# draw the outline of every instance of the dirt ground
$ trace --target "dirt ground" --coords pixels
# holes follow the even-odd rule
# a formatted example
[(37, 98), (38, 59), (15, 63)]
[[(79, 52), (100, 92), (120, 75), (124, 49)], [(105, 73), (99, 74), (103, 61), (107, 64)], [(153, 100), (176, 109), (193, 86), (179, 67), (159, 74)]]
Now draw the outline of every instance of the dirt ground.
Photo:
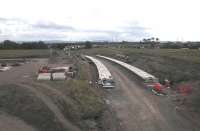
[[(45, 65), (56, 66), (65, 66), (73, 62), (69, 61), (62, 57), (56, 57), (48, 59), (31, 59), (30, 62), (23, 64), (23, 65), (11, 68), (11, 70), (3, 72), (0, 72), (0, 111), (5, 112), (4, 114), (10, 114), (8, 115), (2, 115), (2, 119), (5, 118), (4, 122), (0, 121), (0, 125), (2, 125), (2, 129), (8, 129), (8, 131), (15, 131), (20, 129), (24, 127), (24, 129), (33, 128), (29, 130), (37, 131), (42, 130), (55, 131), (53, 130), (66, 131), (80, 131), (78, 130), (89, 131), (86, 129), (91, 128), (91, 131), (108, 131), (106, 130), (114, 131), (115, 126), (115, 122), (113, 122), (113, 116), (109, 114), (113, 111), (107, 110), (104, 114), (103, 112), (104, 117), (98, 118), (95, 116), (91, 116), (97, 114), (101, 107), (97, 109), (89, 109), (96, 106), (101, 106), (97, 103), (93, 103), (94, 99), (98, 100), (96, 96), (94, 97), (93, 93), (98, 93), (98, 91), (92, 91), (87, 90), (79, 92), (79, 91), (72, 88), (67, 87), (67, 81), (62, 82), (60, 81), (55, 82), (51, 81), (47, 82), (41, 81), (36, 80), (37, 76), (37, 72), (40, 67)], [(89, 64), (85, 61), (85, 67), (84, 69), (86, 73), (81, 72), (86, 78), (84, 81), (92, 80), (92, 76)], [(84, 99), (79, 103), (72, 98), (73, 94), (81, 96), (76, 96), (76, 98), (80, 97)], [(17, 118), (19, 125), (15, 124), (12, 126), (8, 124), (14, 122), (9, 118)], [(86, 116), (92, 117), (88, 119), (82, 117)], [(83, 100), (90, 100), (84, 104), (81, 103), (86, 101)], [(104, 123), (106, 118), (108, 123)], [(113, 123), (111, 128), (109, 123)], [(76, 92), (80, 93), (82, 94), (76, 94)], [(89, 103), (94, 104), (90, 106)], [(90, 111), (83, 111), (87, 109)], [(95, 90), (101, 90), (93, 88)], [(79, 127), (84, 127), (80, 129)], [(75, 88), (78, 89), (79, 87)], [(82, 107), (79, 109), (77, 108)]]
[(0, 72), (0, 85), (11, 84), (15, 84), (19, 82), (28, 81), (34, 77), (35, 77), (36, 80), (36, 78), (37, 72), (40, 67), (47, 64), (48, 60), (49, 59), (32, 59), (31, 61), (22, 65), (23, 66), (14, 67), (9, 70), (4, 72)]
[(132, 79), (125, 73), (115, 65), (111, 63), (101, 59), (111, 72), (115, 80), (116, 84), (116, 88), (111, 90), (107, 90), (107, 103), (113, 111), (115, 111), (118, 118), (120, 119), (122, 128), (126, 131), (190, 131), (188, 130), (197, 131), (200, 129), (200, 123), (194, 123), (185, 117), (184, 117), (178, 112), (176, 110), (173, 105), (167, 97), (156, 96), (146, 90), (140, 85)]
[[(58, 89), (59, 87), (52, 88), (48, 83), (42, 82), (37, 82), (36, 79), (37, 70), (42, 66), (48, 64), (53, 66), (57, 65), (65, 65), (71, 63), (60, 57), (61, 58), (45, 59), (31, 59), (31, 61), (21, 66), (15, 67), (8, 71), (4, 72), (0, 72), (0, 131), (23, 131), (27, 130), (34, 131), (45, 130), (52, 131), (56, 130), (63, 131), (67, 130), (74, 131), (84, 130), (77, 127), (67, 116), (67, 108), (73, 109), (71, 105), (78, 104), (67, 95), (70, 95), (69, 90)], [(93, 124), (97, 127), (90, 131), (168, 131), (198, 131), (200, 128), (200, 123), (193, 121), (187, 117), (183, 116), (180, 112), (179, 113), (171, 101), (169, 97), (156, 96), (142, 87), (142, 85), (138, 83), (137, 79), (126, 74), (128, 73), (118, 66), (107, 61), (100, 59), (108, 68), (113, 76), (117, 86), (113, 89), (107, 90), (96, 88), (96, 83), (90, 87), (96, 91), (93, 93), (97, 93), (104, 97), (107, 106), (101, 117), (94, 121), (82, 120), (92, 125)], [(97, 78), (96, 70), (93, 64), (89, 64), (84, 60), (85, 66), (84, 71), (85, 71), (84, 75), (87, 77), (86, 81), (91, 80), (94, 84)], [(74, 108), (74, 112), (80, 111), (77, 105)], [(6, 109), (13, 109), (10, 111), (15, 113), (6, 112)], [(8, 86), (10, 85), (16, 85), (16, 87)], [(63, 91), (67, 91), (64, 95)], [(19, 100), (15, 100), (15, 98), (19, 98)], [(51, 86), (56, 86), (56, 82), (55, 84)], [(64, 83), (63, 85), (59, 85), (65, 87)], [(62, 105), (68, 103), (68, 105)]]
[[(3, 91), (5, 91), (5, 87), (8, 87), (6, 91), (8, 95), (12, 92), (10, 89), (9, 85), (16, 85), (17, 88), (21, 87), (22, 90), (26, 89), (33, 93), (34, 97), (32, 95), (31, 99), (35, 100), (35, 96), (37, 98), (54, 114), (55, 118), (51, 119), (54, 121), (58, 121), (63, 127), (63, 129), (67, 130), (76, 131), (81, 130), (74, 126), (64, 117), (64, 116), (57, 105), (44, 93), (40, 91), (41, 85), (32, 85), (38, 83), (38, 84), (41, 82), (36, 82), (37, 74), (38, 69), (42, 66), (49, 64), (49, 60), (47, 59), (31, 59), (31, 61), (20, 66), (11, 68), (11, 70), (3, 72), (0, 72), (0, 86), (2, 90)], [(24, 122), (23, 121), (23, 120), (15, 116), (10, 116), (6, 114), (2, 113), (1, 112), (0, 119), (1, 117), (0, 124), (0, 130), (5, 131), (21, 131), (25, 130), (36, 131), (36, 128), (31, 128), (28, 123)], [(17, 108), (24, 104), (22, 104), (17, 101), (22, 101), (23, 103), (25, 97), (22, 98), (22, 96), (21, 96), (22, 100), (17, 100), (16, 99), (17, 104), (10, 108)], [(8, 111), (9, 109), (9, 105), (6, 109), (6, 103), (1, 103), (0, 111), (1, 110), (5, 109), (4, 110)], [(20, 92), (19, 91), (15, 89), (16, 93), (7, 97), (10, 99), (14, 97), (17, 99), (19, 99), (18, 96), (12, 96), (18, 93), (20, 94)], [(35, 108), (40, 108), (40, 107), (31, 103), (28, 103), (30, 107), (33, 106)], [(19, 109), (19, 115), (22, 110), (27, 111), (26, 109)], [(30, 119), (25, 116), (21, 116), (25, 119)], [(0, 96), (2, 96), (6, 94), (2, 94), (3, 92), (0, 94)], [(62, 127), (59, 127), (58, 130), (61, 130)], [(7, 101), (5, 100), (7, 99), (3, 100), (1, 101)], [(28, 109), (29, 107), (24, 107)], [(10, 101), (7, 102), (10, 104)], [(17, 119), (12, 119), (12, 118), (16, 118)], [(31, 119), (30, 121), (27, 121), (30, 123)], [(10, 125), (12, 122), (12, 126)], [(42, 124), (46, 124), (48, 123), (44, 123)]]
[(23, 121), (15, 117), (9, 115), (5, 113), (1, 112), (0, 115), (0, 131), (38, 131), (35, 129), (34, 128)]

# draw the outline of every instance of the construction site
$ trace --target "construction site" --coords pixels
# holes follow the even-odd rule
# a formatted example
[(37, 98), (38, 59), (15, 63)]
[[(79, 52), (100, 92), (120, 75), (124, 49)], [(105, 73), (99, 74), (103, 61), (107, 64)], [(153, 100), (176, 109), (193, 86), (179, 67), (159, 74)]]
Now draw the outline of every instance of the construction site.
[(57, 130), (62, 131), (119, 131), (123, 130), (128, 131), (138, 131), (142, 130), (147, 131), (186, 131), (190, 130), (197, 131), (200, 129), (199, 116), (199, 110), (197, 106), (188, 106), (195, 94), (196, 85), (190, 86), (172, 83), (172, 77), (167, 77), (164, 79), (155, 73), (144, 69), (145, 66), (139, 66), (133, 62), (130, 65), (130, 56), (119, 54), (120, 50), (111, 48), (104, 49), (96, 48), (92, 49), (82, 49), (69, 52), (65, 50), (53, 50), (49, 56), (41, 58), (17, 58), (1, 59), (0, 86), (0, 130), (5, 131), (25, 131), (29, 130), (34, 131), (53, 131)]
[(200, 1), (196, 0), (1, 0), (0, 7), (0, 131), (200, 131), (200, 19), (199, 15), (200, 9)]

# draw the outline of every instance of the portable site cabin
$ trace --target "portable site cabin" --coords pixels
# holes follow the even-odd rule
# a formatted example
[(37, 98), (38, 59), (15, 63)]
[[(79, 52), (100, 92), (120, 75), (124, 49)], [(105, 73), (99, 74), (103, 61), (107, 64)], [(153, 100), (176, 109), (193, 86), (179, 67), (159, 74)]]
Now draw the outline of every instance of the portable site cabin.
[(84, 56), (93, 62), (96, 66), (98, 71), (98, 78), (99, 76), (98, 84), (105, 88), (113, 88), (114, 86), (114, 82), (112, 76), (110, 72), (104, 64), (98, 60), (90, 56)]

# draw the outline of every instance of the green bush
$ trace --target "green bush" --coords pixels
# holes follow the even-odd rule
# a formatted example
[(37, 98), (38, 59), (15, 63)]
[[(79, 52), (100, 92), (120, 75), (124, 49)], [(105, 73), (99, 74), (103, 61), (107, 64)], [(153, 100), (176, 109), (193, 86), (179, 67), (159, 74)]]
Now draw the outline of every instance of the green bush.
[(104, 109), (104, 104), (100, 96), (90, 87), (89, 86), (88, 82), (84, 80), (70, 80), (67, 85), (70, 89), (70, 94), (73, 99), (78, 103), (80, 111), (82, 114), (82, 118), (85, 119), (93, 119), (100, 116)]

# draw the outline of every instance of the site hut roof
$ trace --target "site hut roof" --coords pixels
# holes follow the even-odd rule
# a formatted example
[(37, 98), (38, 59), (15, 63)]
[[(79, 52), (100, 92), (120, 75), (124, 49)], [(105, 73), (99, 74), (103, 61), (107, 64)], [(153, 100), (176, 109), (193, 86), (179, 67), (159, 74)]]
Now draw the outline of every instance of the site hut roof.
[(98, 60), (93, 57), (89, 56), (84, 56), (87, 58), (91, 60), (96, 66), (98, 71), (99, 79), (103, 80), (104, 79), (112, 79), (112, 76), (110, 72), (107, 68), (102, 62)]
[(156, 80), (158, 80), (156, 77), (138, 68), (124, 62), (111, 58), (105, 56), (97, 55), (99, 57), (104, 58), (108, 60), (112, 61), (126, 68), (131, 71), (135, 74), (141, 78), (145, 80), (151, 79)]

